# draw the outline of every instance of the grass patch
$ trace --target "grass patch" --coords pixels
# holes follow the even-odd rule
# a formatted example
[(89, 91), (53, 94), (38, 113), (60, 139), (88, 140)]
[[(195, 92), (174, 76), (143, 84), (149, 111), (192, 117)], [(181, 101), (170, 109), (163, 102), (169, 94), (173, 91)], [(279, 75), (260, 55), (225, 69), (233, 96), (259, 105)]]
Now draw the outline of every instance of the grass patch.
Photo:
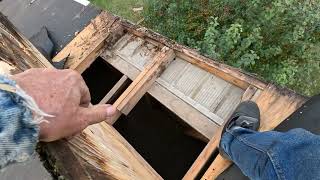
[(102, 8), (107, 10), (112, 13), (125, 18), (128, 20), (135, 22), (137, 22), (143, 18), (142, 13), (141, 11), (134, 11), (134, 8), (139, 8), (144, 7), (144, 0), (90, 0), (92, 3)]

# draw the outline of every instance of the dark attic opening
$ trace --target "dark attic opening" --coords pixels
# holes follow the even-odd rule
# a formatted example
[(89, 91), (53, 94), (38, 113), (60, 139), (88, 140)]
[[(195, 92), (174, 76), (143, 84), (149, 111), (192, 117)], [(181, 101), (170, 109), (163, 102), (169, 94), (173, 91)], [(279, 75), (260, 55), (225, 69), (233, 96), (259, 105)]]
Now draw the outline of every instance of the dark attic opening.
[[(188, 132), (193, 129), (185, 124), (181, 119), (150, 95), (147, 93), (127, 116), (122, 115), (118, 121), (113, 125), (118, 131), (137, 151), (164, 179), (181, 179), (204, 148), (206, 143), (192, 136)], [(99, 103), (105, 96), (121, 78), (123, 74), (114, 68), (102, 59), (99, 58), (82, 74), (90, 90), (93, 104)], [(117, 97), (118, 98), (125, 89), (125, 87)]]
[(164, 179), (181, 179), (204, 148), (206, 144), (203, 142), (190, 136), (186, 132), (191, 129), (182, 122), (182, 120), (156, 100), (152, 96), (147, 94), (139, 102), (128, 116), (123, 116), (118, 120), (114, 126), (120, 133), (141, 155)]
[(113, 87), (121, 78), (122, 77), (122, 73), (120, 72), (102, 59), (102, 58), (98, 57), (91, 65), (82, 75), (90, 91), (91, 97), (91, 103), (94, 104), (98, 104)]

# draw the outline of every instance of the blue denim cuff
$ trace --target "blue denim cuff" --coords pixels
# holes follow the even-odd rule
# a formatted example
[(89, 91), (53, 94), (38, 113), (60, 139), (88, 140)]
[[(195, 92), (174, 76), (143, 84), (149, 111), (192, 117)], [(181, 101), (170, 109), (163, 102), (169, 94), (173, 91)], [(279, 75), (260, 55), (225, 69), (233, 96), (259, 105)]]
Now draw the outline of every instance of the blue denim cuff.
[[(38, 123), (33, 120), (33, 116), (32, 112), (29, 108), (24, 105), (24, 99), (18, 95), (14, 93), (6, 91), (0, 89), (0, 169), (12, 163), (18, 162), (22, 162), (28, 159), (34, 152), (37, 143), (39, 138), (39, 127)], [(16, 87), (15, 81), (9, 79), (8, 77), (0, 75), (0, 84), (7, 84)]]

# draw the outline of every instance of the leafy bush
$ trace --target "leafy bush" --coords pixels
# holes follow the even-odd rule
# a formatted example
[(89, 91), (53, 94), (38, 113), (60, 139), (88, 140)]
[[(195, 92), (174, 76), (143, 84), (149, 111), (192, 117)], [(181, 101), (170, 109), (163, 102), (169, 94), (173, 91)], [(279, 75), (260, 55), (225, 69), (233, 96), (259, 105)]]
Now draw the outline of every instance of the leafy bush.
[(161, 1), (153, 0), (112, 0), (108, 1), (104, 0), (90, 0), (112, 12), (134, 21), (139, 21), (142, 17), (140, 13), (136, 14), (132, 12), (132, 8), (144, 6), (143, 16), (145, 19), (144, 25), (165, 35), (179, 42), (197, 49), (201, 52), (217, 60), (256, 74), (267, 80), (293, 89), (306, 95), (313, 95), (320, 92), (320, 0), (200, 0), (165, 0)]
[(179, 42), (198, 49), (203, 53), (215, 59), (259, 75), (265, 79), (290, 88), (307, 95), (312, 95), (320, 92), (320, 0), (210, 0), (166, 0), (162, 1), (150, 0), (145, 0), (145, 25)]

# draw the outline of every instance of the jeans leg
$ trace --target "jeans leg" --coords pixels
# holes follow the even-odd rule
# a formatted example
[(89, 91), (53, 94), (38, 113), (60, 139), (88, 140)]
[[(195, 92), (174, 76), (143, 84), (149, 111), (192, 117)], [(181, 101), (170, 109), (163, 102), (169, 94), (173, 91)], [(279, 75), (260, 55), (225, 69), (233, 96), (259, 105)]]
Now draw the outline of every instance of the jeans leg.
[(235, 164), (241, 169), (243, 173), (251, 179), (320, 179), (320, 137), (302, 129), (296, 129), (283, 133), (273, 131), (267, 132), (257, 132), (242, 128), (235, 128), (224, 133), (221, 140), (221, 145), (224, 150), (230, 157)]

